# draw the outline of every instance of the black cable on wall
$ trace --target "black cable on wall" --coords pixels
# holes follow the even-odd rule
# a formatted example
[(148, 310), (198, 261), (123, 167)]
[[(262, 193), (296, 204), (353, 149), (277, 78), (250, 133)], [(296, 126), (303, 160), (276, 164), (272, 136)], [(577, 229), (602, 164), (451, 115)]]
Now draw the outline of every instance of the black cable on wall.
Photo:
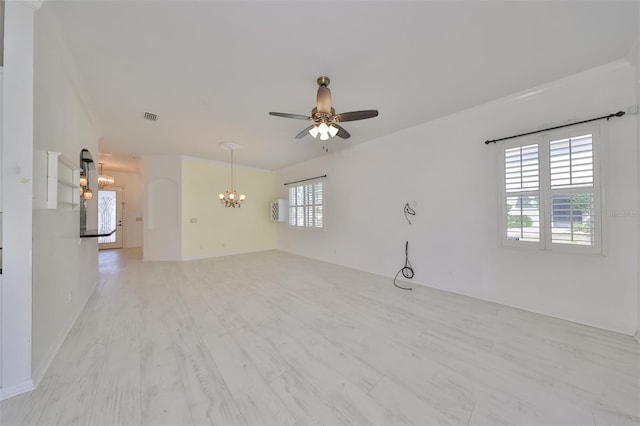
[[(405, 241), (405, 264), (396, 274), (393, 281), (394, 286), (400, 289), (405, 290), (412, 290), (412, 288), (408, 287), (401, 286), (397, 284), (397, 279), (400, 274), (407, 279), (411, 279), (415, 276), (414, 270), (409, 260), (408, 255), (408, 249), (409, 241)], [(404, 206), (403, 210), (405, 218), (410, 226), (412, 223), (408, 216), (415, 216), (416, 214), (415, 210), (411, 208), (411, 207), (407, 201)]]
[(402, 274), (404, 278), (408, 279), (412, 279), (414, 276), (414, 271), (412, 266), (408, 258), (408, 246), (409, 242), (406, 240), (405, 247), (405, 264), (396, 274), (393, 282), (394, 286), (400, 289), (405, 290), (413, 290), (409, 287), (404, 287), (397, 284), (396, 281), (398, 275)]

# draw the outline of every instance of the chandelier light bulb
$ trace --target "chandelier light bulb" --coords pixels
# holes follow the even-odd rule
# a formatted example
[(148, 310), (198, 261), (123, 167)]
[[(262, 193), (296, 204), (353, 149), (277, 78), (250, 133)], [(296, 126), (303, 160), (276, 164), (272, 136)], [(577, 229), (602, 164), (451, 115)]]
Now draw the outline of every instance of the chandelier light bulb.
[(240, 201), (244, 201), (246, 197), (246, 195), (242, 194), (241, 194), (239, 198)]
[(91, 189), (87, 188), (83, 191), (83, 200), (90, 200), (93, 198), (93, 194)]
[(331, 125), (328, 127), (328, 131), (331, 137), (335, 137), (338, 132), (338, 128), (333, 125)]
[(224, 194), (222, 193), (219, 194), (219, 199), (222, 200), (224, 199)]
[(317, 126), (314, 126), (308, 131), (310, 135), (314, 138), (316, 138), (318, 135), (319, 131)]
[(330, 137), (328, 132), (326, 133), (320, 133), (320, 135), (319, 139), (323, 141), (329, 140)]

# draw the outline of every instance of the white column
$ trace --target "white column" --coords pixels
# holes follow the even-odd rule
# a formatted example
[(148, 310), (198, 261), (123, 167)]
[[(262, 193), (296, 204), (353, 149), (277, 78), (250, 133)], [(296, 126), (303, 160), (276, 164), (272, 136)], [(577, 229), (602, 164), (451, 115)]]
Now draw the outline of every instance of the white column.
[(173, 261), (182, 260), (182, 233), (181, 222), (182, 200), (181, 190), (182, 184), (182, 157), (178, 155), (147, 155), (142, 157), (144, 174), (143, 241), (143, 257), (145, 261)]
[[(637, 48), (635, 65), (636, 69), (636, 103), (640, 105), (640, 30), (638, 33), (638, 39), (636, 43), (636, 50)], [(639, 267), (638, 280), (638, 292), (637, 299), (638, 297), (637, 314), (638, 318), (636, 334), (636, 340), (640, 341), (640, 269)], [(640, 115), (637, 118), (637, 135), (636, 133), (638, 150), (638, 184), (640, 189)], [(637, 213), (638, 221), (638, 266), (640, 267), (640, 199)], [(640, 21), (640, 7), (638, 7), (638, 18)]]
[(31, 371), (32, 273), (31, 265), (32, 243), (33, 147), (33, 100), (34, 14), (41, 3), (27, 0), (13, 0), (5, 2), (3, 88), (2, 99), (2, 187), (1, 193), (3, 210), (3, 273), (1, 293), (1, 379), (0, 400), (33, 388)]

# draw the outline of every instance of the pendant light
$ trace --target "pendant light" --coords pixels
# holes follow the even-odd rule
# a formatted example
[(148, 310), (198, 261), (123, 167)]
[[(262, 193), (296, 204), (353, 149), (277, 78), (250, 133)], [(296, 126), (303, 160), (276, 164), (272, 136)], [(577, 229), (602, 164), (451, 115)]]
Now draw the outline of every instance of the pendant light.
[(244, 194), (238, 194), (234, 188), (233, 175), (233, 151), (241, 146), (237, 144), (229, 142), (224, 142), (220, 144), (221, 148), (230, 150), (231, 160), (230, 166), (231, 178), (231, 182), (230, 189), (224, 192), (219, 194), (219, 201), (227, 207), (239, 208), (242, 204), (241, 203), (245, 201), (246, 197)]

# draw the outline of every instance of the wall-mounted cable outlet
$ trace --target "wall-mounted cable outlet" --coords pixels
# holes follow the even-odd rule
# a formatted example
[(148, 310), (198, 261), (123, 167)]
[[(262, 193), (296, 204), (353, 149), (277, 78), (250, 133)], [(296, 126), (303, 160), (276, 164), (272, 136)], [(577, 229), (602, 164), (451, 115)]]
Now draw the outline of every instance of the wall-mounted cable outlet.
[(150, 112), (144, 112), (144, 114), (143, 118), (150, 121), (157, 121), (158, 115)]

